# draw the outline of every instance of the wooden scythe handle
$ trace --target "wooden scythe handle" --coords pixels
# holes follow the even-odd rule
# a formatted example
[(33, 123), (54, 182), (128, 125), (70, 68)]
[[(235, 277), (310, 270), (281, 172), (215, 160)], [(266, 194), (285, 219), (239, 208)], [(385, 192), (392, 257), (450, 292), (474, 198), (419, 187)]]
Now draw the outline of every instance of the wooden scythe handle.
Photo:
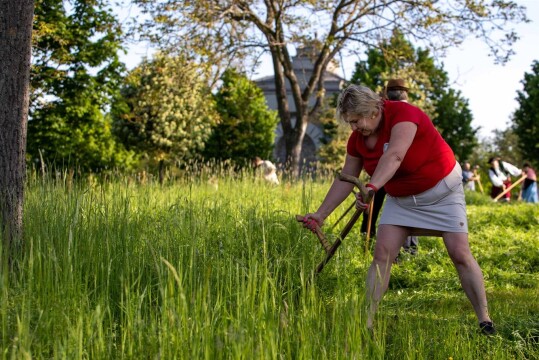
[(335, 253), (337, 249), (341, 244), (344, 239), (348, 234), (351, 230), (361, 215), (362, 211), (356, 210), (346, 225), (341, 232), (339, 236), (330, 249), (327, 253), (325, 259), (317, 266), (316, 271), (317, 274), (321, 272), (328, 261), (332, 258)]
[(508, 188), (506, 189), (492, 200), (496, 201), (495, 202), (497, 201), (507, 193), (513, 189), (515, 187), (526, 179), (527, 175), (521, 175), (523, 176), (519, 179)]
[[(354, 199), (353, 203), (351, 204), (350, 205), (340, 217), (332, 226), (331, 229), (332, 231), (344, 217), (349, 213), (351, 209), (355, 207), (356, 200)], [(352, 192), (355, 196), (356, 193), (355, 190), (352, 190)]]
[(475, 180), (477, 183), (479, 187), (481, 194), (484, 194), (484, 192), (480, 178), (480, 176), (477, 171), (478, 170), (474, 169), (473, 173), (477, 178), (477, 180)]
[[(327, 254), (330, 250), (332, 246), (330, 244), (326, 238), (324, 234), (318, 225), (316, 225), (314, 231), (314, 232), (322, 245)], [(296, 220), (299, 222), (303, 222), (304, 218), (302, 215), (296, 215)]]
[[(354, 225), (362, 214), (362, 210), (356, 210), (346, 225), (341, 232), (339, 236), (330, 249), (327, 253), (325, 259), (317, 266), (316, 271), (317, 274), (321, 272), (327, 263), (334, 255), (336, 251), (341, 244), (344, 239), (352, 229)], [(349, 182), (355, 185), (359, 190), (361, 194), (364, 198), (368, 195), (368, 191), (358, 178), (345, 174), (339, 173), (338, 172), (337, 176), (340, 181), (344, 181)]]
[(368, 194), (368, 191), (358, 178), (345, 174), (339, 173), (338, 172), (337, 176), (340, 181), (343, 181), (351, 183), (355, 185), (359, 190), (364, 199), (365, 198), (366, 198)]
[[(356, 210), (341, 232), (336, 241), (331, 246), (318, 225), (315, 227), (314, 231), (326, 252), (326, 256), (322, 262), (317, 266), (316, 271), (317, 274), (321, 272), (327, 263), (334, 255), (337, 249), (356, 223), (363, 211), (359, 210)], [(340, 181), (344, 181), (352, 183), (357, 187), (364, 198), (368, 197), (368, 191), (358, 178), (349, 175), (338, 173), (337, 176)], [(300, 215), (296, 215), (296, 219), (299, 223), (303, 221), (304, 217)], [(346, 213), (352, 208), (355, 203), (347, 209)], [(369, 215), (369, 225), (373, 215)], [(372, 198), (371, 200), (371, 206), (372, 204)], [(370, 234), (370, 227), (369, 232)]]
[[(338, 176), (339, 180), (351, 183), (355, 185), (359, 190), (364, 199), (368, 196), (368, 190), (361, 182), (358, 178), (345, 174), (340, 173), (336, 176)], [(367, 227), (366, 242), (365, 246), (367, 251), (370, 239), (371, 228), (372, 214), (372, 209), (374, 202), (374, 195), (369, 203), (368, 218)]]

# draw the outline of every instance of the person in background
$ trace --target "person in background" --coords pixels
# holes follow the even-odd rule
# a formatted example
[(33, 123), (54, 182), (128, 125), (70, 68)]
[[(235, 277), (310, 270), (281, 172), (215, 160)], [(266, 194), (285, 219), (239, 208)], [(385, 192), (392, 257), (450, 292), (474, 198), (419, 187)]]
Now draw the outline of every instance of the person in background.
[(473, 191), (477, 190), (475, 188), (475, 181), (479, 181), (479, 177), (475, 175), (475, 174), (471, 168), (471, 164), (469, 162), (465, 162), (463, 165), (463, 170), (462, 175), (463, 185), (465, 190)]
[[(360, 191), (356, 195), (356, 208), (363, 211), (368, 209), (370, 201), (380, 188), (385, 187), (388, 195), (381, 216), (373, 258), (367, 274), (367, 328), (372, 329), (378, 305), (388, 287), (392, 264), (406, 238), (411, 235), (441, 236), (450, 257), (458, 273), (463, 288), (475, 311), (481, 332), (487, 336), (497, 333), (489, 315), (482, 271), (471, 252), (468, 240), (468, 227), (461, 168), (452, 150), (437, 131), (429, 117), (417, 107), (403, 102), (385, 100), (365, 86), (350, 85), (341, 92), (337, 102), (336, 117), (350, 125), (352, 132), (348, 140), (346, 157), (342, 170), (343, 174), (358, 177), (363, 169), (370, 175), (370, 183), (366, 184), (368, 191), (364, 198)], [(336, 178), (316, 212), (305, 214), (303, 226), (313, 231), (348, 197), (354, 185)]]
[[(491, 182), (492, 186), (491, 191), (491, 198), (495, 198), (509, 187), (512, 185), (511, 176), (519, 176), (523, 172), (515, 166), (509, 163), (503, 161), (498, 157), (491, 157), (488, 162), (491, 166), (489, 170), (489, 178)], [(511, 191), (508, 191), (502, 198), (507, 202), (511, 201)]]
[(390, 79), (387, 83), (385, 89), (385, 98), (392, 101), (399, 101), (408, 102), (408, 94), (409, 88), (406, 83), (404, 79)]
[(526, 176), (521, 191), (520, 197), (523, 201), (531, 203), (538, 203), (538, 193), (536, 179), (536, 174), (534, 170), (526, 161), (523, 165), (523, 172)]
[(279, 184), (279, 180), (277, 176), (276, 169), (277, 171), (276, 167), (271, 161), (267, 160), (263, 160), (259, 157), (255, 157), (253, 160), (253, 164), (255, 168), (256, 169), (260, 169), (265, 180), (273, 184), (277, 185)]

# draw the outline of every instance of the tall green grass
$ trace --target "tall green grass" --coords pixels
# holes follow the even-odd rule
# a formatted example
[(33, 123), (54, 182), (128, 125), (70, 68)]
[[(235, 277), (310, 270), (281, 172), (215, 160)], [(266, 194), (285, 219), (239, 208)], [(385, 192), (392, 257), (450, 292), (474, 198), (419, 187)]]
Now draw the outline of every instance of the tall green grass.
[[(306, 181), (274, 187), (245, 176), (216, 176), (208, 173), (203, 177), (160, 186), (152, 183), (140, 185), (127, 179), (99, 182), (79, 182), (67, 187), (65, 181), (31, 179), (26, 192), (24, 257), (18, 260), (18, 272), (2, 272), (0, 313), (2, 358), (8, 359), (35, 358), (96, 359), (322, 359), (539, 359), (539, 209), (528, 204), (497, 204), (479, 199), (469, 206), (470, 244), (485, 274), (491, 313), (499, 329), (499, 336), (489, 338), (479, 335), (476, 320), (440, 239), (421, 238), (419, 255), (407, 258), (394, 268), (390, 288), (383, 301), (373, 335), (366, 330), (364, 315), (364, 278), (372, 256), (364, 251), (364, 241), (355, 228), (321, 275), (313, 278), (313, 269), (324, 256), (315, 238), (295, 222), (293, 215), (315, 210), (328, 188), (330, 180)], [(333, 224), (348, 204), (344, 204), (327, 221)]]

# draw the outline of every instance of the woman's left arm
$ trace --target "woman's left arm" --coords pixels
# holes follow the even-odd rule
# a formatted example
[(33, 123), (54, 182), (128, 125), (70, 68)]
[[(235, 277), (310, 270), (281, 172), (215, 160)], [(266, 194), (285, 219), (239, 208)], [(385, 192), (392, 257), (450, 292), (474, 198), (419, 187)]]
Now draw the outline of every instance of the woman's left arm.
[(392, 128), (389, 142), (387, 150), (383, 154), (380, 159), (371, 179), (370, 183), (379, 188), (383, 187), (394, 175), (400, 166), (405, 156), (415, 137), (417, 130), (417, 124), (410, 122), (399, 122)]

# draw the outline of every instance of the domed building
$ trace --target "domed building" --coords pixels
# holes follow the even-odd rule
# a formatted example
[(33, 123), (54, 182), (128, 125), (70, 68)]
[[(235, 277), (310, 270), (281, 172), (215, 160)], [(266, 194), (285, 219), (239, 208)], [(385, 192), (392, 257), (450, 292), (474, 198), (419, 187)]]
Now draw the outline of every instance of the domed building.
[[(322, 126), (318, 119), (312, 119), (308, 125), (302, 146), (301, 158), (300, 163), (308, 165), (310, 163), (317, 160), (316, 154), (322, 144), (321, 140), (324, 138)], [(303, 91), (313, 72), (314, 67), (312, 59), (314, 52), (313, 47), (306, 47), (298, 50), (297, 54), (293, 59), (293, 69)], [(332, 63), (323, 74), (325, 97), (328, 98), (339, 93), (344, 85), (345, 80), (334, 72), (337, 67)], [(253, 81), (263, 90), (269, 109), (277, 110), (277, 100), (274, 76), (268, 76)], [(282, 163), (285, 161), (286, 151), (282, 127), (280, 122), (275, 131), (275, 144), (273, 153), (273, 157), (277, 163)], [(289, 106), (292, 124), (294, 127), (296, 119), (296, 109), (291, 92), (290, 84), (287, 79), (286, 86)], [(315, 95), (312, 95), (309, 105), (314, 106), (316, 100)]]

